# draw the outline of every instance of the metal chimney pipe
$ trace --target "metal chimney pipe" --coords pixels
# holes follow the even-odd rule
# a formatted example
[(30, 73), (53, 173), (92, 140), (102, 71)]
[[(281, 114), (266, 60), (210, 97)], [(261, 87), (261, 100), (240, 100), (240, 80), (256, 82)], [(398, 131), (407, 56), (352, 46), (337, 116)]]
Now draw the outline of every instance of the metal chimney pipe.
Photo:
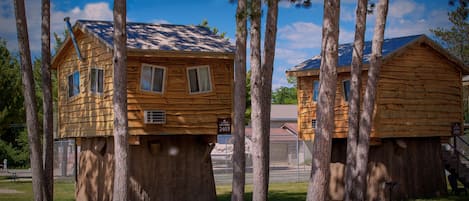
[(77, 43), (76, 39), (73, 32), (72, 27), (70, 23), (70, 17), (65, 17), (64, 20), (67, 26), (69, 33), (69, 34), (71, 38), (77, 54), (78, 59), (81, 61), (83, 61), (84, 60), (82, 56), (81, 55), (80, 50)]

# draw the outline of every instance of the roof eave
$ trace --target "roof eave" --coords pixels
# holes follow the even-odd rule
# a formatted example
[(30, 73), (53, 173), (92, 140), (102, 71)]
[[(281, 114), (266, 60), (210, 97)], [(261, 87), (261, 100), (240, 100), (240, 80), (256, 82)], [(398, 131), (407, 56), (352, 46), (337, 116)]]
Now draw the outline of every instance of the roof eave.
[(184, 51), (176, 51), (154, 50), (148, 50), (142, 49), (128, 48), (127, 56), (132, 57), (171, 57), (178, 58), (176, 57), (197, 58), (206, 58), (227, 59), (234, 59), (235, 55), (235, 53), (231, 52), (206, 52)]

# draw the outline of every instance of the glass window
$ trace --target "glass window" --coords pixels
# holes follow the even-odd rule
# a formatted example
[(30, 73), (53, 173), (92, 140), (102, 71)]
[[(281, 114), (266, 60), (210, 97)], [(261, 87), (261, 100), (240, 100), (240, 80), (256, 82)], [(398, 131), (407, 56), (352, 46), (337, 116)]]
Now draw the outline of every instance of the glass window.
[(103, 69), (93, 68), (91, 69), (90, 80), (91, 85), (90, 88), (91, 92), (96, 93), (103, 93), (103, 75), (104, 77)]
[(189, 83), (190, 93), (197, 93), (210, 92), (211, 90), (211, 84), (210, 71), (209, 66), (202, 66), (198, 67), (194, 67), (188, 68), (188, 77)]
[(318, 98), (319, 90), (319, 80), (314, 80), (313, 85), (313, 101), (316, 102), (317, 102)]
[(343, 82), (344, 96), (344, 100), (348, 102), (350, 97), (350, 80), (344, 80)]
[(80, 86), (80, 75), (78, 71), (75, 71), (74, 73), (68, 76), (68, 96), (71, 97), (78, 95), (80, 91), (79, 84)]
[(140, 86), (141, 90), (146, 91), (161, 93), (162, 93), (164, 89), (165, 69), (164, 67), (147, 65), (143, 65), (142, 67), (141, 74), (141, 81)]

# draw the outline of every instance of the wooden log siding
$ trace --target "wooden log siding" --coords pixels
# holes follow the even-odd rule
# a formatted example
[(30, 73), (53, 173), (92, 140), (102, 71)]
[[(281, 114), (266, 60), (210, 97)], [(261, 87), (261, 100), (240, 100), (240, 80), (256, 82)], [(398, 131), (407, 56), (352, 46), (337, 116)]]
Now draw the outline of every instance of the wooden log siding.
[(379, 85), (378, 99), (377, 106), (378, 112), (376, 116), (375, 124), (379, 137), (414, 137), (447, 136), (451, 135), (451, 124), (454, 122), (462, 122), (462, 93), (461, 72), (450, 62), (443, 56), (425, 45), (413, 45), (402, 54), (387, 62), (382, 70)]
[[(232, 117), (232, 96), (233, 62), (232, 58), (223, 59), (207, 58), (161, 57), (144, 55), (132, 54), (128, 59), (128, 107), (129, 131), (130, 135), (202, 134), (217, 135), (217, 118)], [(73, 46), (65, 47), (61, 58), (56, 58), (59, 81), (59, 137), (87, 137), (112, 135), (113, 123), (112, 94), (112, 52), (103, 44), (93, 37), (78, 31), (76, 36), (84, 61), (79, 61), (74, 50)], [(163, 94), (140, 91), (140, 76), (142, 64), (148, 64), (162, 66), (167, 69)], [(187, 78), (187, 67), (201, 66), (206, 65), (210, 66), (210, 70), (212, 89), (210, 93), (190, 94)], [(90, 89), (90, 72), (92, 67), (104, 68), (104, 94), (91, 94)], [(166, 124), (161, 125), (153, 124), (144, 124), (144, 110), (166, 110)], [(68, 75), (78, 70), (80, 74), (80, 95), (68, 98)]]
[[(108, 51), (104, 45), (95, 38), (90, 37), (82, 32), (78, 32), (76, 36), (84, 61), (79, 61), (73, 46), (63, 48), (65, 52), (58, 62), (58, 70), (59, 90), (58, 95), (59, 117), (59, 137), (66, 137), (89, 136), (102, 136), (111, 134), (113, 127), (112, 96), (112, 52)], [(90, 72), (93, 67), (104, 69), (104, 90), (103, 94), (92, 94), (90, 91)], [(80, 75), (80, 93), (76, 96), (72, 97), (68, 97), (68, 76), (75, 71), (79, 71)]]
[[(462, 76), (461, 71), (441, 54), (427, 46), (416, 44), (384, 63), (379, 80), (374, 122), (371, 137), (387, 138), (392, 137), (416, 137), (449, 136), (451, 131), (451, 123), (456, 122), (462, 122)], [(300, 137), (305, 140), (313, 139), (314, 133), (311, 122), (315, 117), (316, 104), (313, 100), (313, 81), (318, 79), (318, 75), (297, 77), (298, 83), (298, 88), (297, 92), (299, 108), (298, 113), (298, 126)], [(335, 131), (334, 138), (346, 138), (348, 129), (348, 103), (344, 100), (343, 87), (343, 81), (350, 78), (350, 72), (343, 72), (338, 75), (338, 86), (336, 94), (335, 121)], [(366, 82), (367, 76), (366, 71), (362, 75), (363, 87)]]
[[(226, 117), (231, 117), (232, 111), (232, 93), (233, 61), (229, 59), (159, 58), (129, 57), (128, 68), (129, 75), (128, 90), (129, 130), (130, 134), (135, 135), (170, 134), (209, 134), (213, 135), (217, 134), (217, 118)], [(140, 76), (142, 64), (149, 64), (166, 67), (166, 83), (162, 94), (157, 94), (140, 90)], [(187, 67), (202, 66), (204, 65), (210, 66), (211, 84), (211, 92), (206, 93), (194, 94), (189, 94), (189, 86), (187, 78)], [(161, 125), (155, 124), (144, 124), (144, 110), (165, 110), (166, 114), (166, 124)]]

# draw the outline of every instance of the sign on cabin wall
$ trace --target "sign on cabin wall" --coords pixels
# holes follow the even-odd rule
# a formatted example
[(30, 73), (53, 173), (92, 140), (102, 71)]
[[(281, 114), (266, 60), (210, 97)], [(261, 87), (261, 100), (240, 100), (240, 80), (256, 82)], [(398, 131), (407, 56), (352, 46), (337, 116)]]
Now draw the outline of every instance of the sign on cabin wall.
[(231, 118), (218, 118), (217, 124), (218, 126), (218, 134), (231, 134)]
[(452, 135), (454, 136), (458, 136), (462, 134), (461, 131), (461, 126), (459, 122), (454, 122), (456, 123), (452, 123)]

